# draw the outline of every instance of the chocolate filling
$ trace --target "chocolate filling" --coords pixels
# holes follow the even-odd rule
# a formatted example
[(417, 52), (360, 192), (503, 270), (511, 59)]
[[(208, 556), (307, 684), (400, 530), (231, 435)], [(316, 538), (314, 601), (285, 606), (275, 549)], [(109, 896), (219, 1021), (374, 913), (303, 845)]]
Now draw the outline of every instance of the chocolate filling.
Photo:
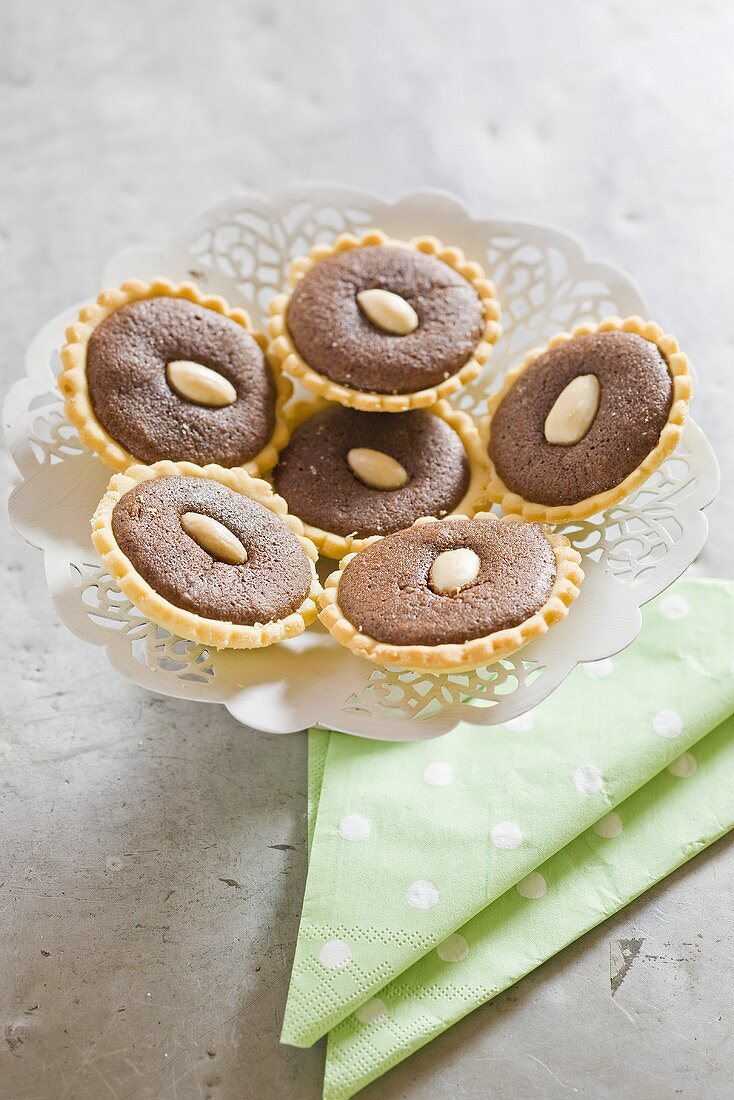
[[(316, 264), (296, 286), (289, 304), (287, 322), (290, 335), (299, 354), (313, 370), (350, 389), (387, 394), (412, 393), (437, 384), (458, 372), (474, 351), (483, 333), (483, 306), (471, 283), (442, 261), (413, 249), (391, 246), (366, 246), (335, 254)], [(418, 315), (419, 325), (412, 333), (402, 336), (389, 334), (371, 324), (358, 305), (357, 293), (374, 288), (389, 290), (409, 302)]]
[[(505, 396), (491, 421), (489, 454), (503, 483), (527, 501), (550, 506), (570, 505), (614, 488), (642, 463), (658, 441), (671, 409), (673, 385), (668, 365), (656, 345), (632, 333), (608, 332), (578, 336), (540, 356), (518, 379)], [(594, 373), (602, 386), (598, 413), (585, 437), (571, 446), (548, 444), (544, 434), (545, 420), (556, 399), (574, 377)]]
[[(448, 515), (466, 494), (471, 471), (461, 438), (443, 419), (423, 409), (396, 414), (362, 412), (332, 405), (309, 418), (295, 432), (275, 472), (276, 490), (287, 500), (290, 510), (310, 525), (340, 536), (386, 534), (408, 527), (419, 517)], [(395, 458), (410, 475), (410, 481), (403, 487), (389, 491), (370, 488), (357, 478), (347, 463), (347, 455), (351, 448), (371, 448)]]
[[(123, 495), (112, 510), (112, 529), (118, 546), (152, 588), (174, 605), (207, 618), (244, 625), (252, 625), (281, 619), (299, 608), (309, 593), (312, 576), (309, 561), (296, 537), (280, 518), (259, 504), (225, 486), (205, 478), (171, 477), (144, 481)], [(216, 560), (183, 530), (180, 517), (186, 512), (197, 512), (218, 520), (239, 538), (247, 552), (247, 561), (237, 566)]]
[[(109, 434), (139, 460), (149, 463), (164, 459), (236, 466), (253, 459), (271, 439), (275, 423), (275, 387), (272, 373), (257, 342), (240, 324), (225, 316), (181, 298), (159, 297), (133, 302), (115, 311), (96, 328), (89, 341), (86, 370), (91, 402), (97, 418)], [(170, 387), (165, 373), (169, 361), (190, 360), (215, 370), (233, 384), (238, 399), (229, 406), (218, 408), (203, 407), (181, 397)]]
[[(337, 599), (344, 616), (363, 633), (392, 645), (434, 645), (463, 642), (518, 625), (534, 614), (548, 600), (556, 576), (555, 555), (541, 525), (487, 520), (456, 519), (424, 524), (391, 535), (367, 547), (352, 560), (341, 575)], [(434, 560), (444, 550), (471, 548), (481, 560), (477, 581), (454, 596), (436, 594), (429, 585), (429, 573)]]

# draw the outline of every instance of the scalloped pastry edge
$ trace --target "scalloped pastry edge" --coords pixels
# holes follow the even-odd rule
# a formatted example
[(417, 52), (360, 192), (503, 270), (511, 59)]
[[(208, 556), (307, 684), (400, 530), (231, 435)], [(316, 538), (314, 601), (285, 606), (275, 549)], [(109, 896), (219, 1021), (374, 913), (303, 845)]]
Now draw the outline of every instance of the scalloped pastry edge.
[(102, 290), (96, 300), (82, 307), (77, 320), (66, 330), (66, 343), (60, 351), (62, 370), (58, 379), (58, 385), (63, 397), (67, 417), (75, 427), (82, 443), (97, 454), (106, 465), (120, 472), (143, 461), (127, 450), (107, 432), (96, 416), (91, 401), (86, 373), (86, 360), (89, 341), (95, 329), (116, 310), (133, 302), (156, 297), (172, 297), (184, 299), (223, 315), (241, 325), (255, 340), (265, 355), (274, 378), (276, 392), (274, 429), (270, 440), (252, 459), (238, 467), (255, 476), (267, 472), (277, 461), (279, 450), (287, 444), (288, 436), (281, 410), (293, 393), (292, 383), (269, 357), (267, 337), (255, 329), (248, 313), (240, 307), (232, 307), (220, 296), (205, 294), (194, 283), (186, 282), (176, 284), (162, 276), (149, 281), (130, 279), (119, 287)]
[[(465, 494), (449, 516), (460, 514), (473, 518), (483, 502), (488, 474), (488, 464), (476, 423), (469, 414), (453, 408), (447, 401), (442, 400), (424, 410), (437, 416), (450, 426), (460, 438), (468, 457), (470, 469), (470, 479)], [(311, 525), (302, 520), (305, 533), (315, 544), (324, 556), (339, 561), (346, 555), (358, 552), (378, 536), (342, 536)], [(334, 404), (321, 397), (295, 402), (284, 410), (284, 417), (290, 437), (307, 420), (316, 413)], [(268, 476), (274, 487), (275, 467)]]
[[(634, 316), (623, 319), (610, 315), (598, 323), (582, 323), (569, 332), (562, 332), (553, 336), (546, 345), (532, 349), (518, 366), (508, 371), (501, 388), (488, 399), (488, 415), (482, 419), (479, 426), (482, 448), (488, 462), (489, 476), (484, 504), (499, 504), (505, 514), (516, 514), (527, 520), (555, 523), (587, 518), (618, 503), (645, 482), (676, 448), (682, 435), (692, 392), (692, 379), (687, 357), (681, 350), (675, 337), (665, 333), (657, 323)], [(668, 365), (673, 385), (671, 408), (657, 443), (642, 463), (613, 488), (571, 505), (549, 506), (527, 500), (507, 487), (499, 475), (488, 452), (492, 418), (507, 394), (520, 376), (545, 352), (562, 345), (577, 336), (610, 331), (630, 332), (655, 344)]]
[[(271, 299), (267, 327), (270, 339), (269, 352), (272, 361), (277, 361), (285, 372), (299, 379), (306, 388), (320, 397), (363, 411), (399, 412), (430, 406), (458, 391), (478, 376), (502, 332), (500, 321), (501, 310), (494, 285), (477, 262), (467, 260), (461, 248), (444, 245), (434, 237), (422, 236), (406, 241), (396, 240), (373, 228), (359, 237), (349, 233), (340, 234), (331, 244), (320, 244), (313, 247), (308, 254), (296, 258), (290, 265), (287, 290)], [(435, 386), (407, 394), (383, 394), (355, 390), (332, 381), (312, 368), (297, 352), (287, 327), (287, 311), (290, 298), (296, 285), (316, 264), (332, 255), (355, 248), (395, 244), (435, 256), (463, 276), (474, 288), (482, 303), (485, 323), (481, 338), (469, 359), (456, 373)]]
[[(584, 574), (580, 564), (581, 556), (565, 537), (545, 527), (544, 532), (553, 550), (556, 563), (556, 576), (548, 599), (534, 614), (517, 626), (462, 643), (445, 643), (433, 646), (411, 645), (401, 646), (382, 642), (360, 631), (345, 615), (338, 603), (339, 580), (354, 554), (342, 559), (338, 569), (327, 578), (320, 600), (321, 608), (319, 619), (337, 641), (355, 654), (379, 665), (433, 673), (465, 672), (491, 664), (510, 655), (547, 632), (551, 626), (565, 618), (571, 605), (578, 596)], [(500, 517), (488, 512), (479, 512), (473, 519), (499, 523), (525, 522), (519, 516), (511, 515)], [(445, 523), (447, 519), (470, 518), (453, 516), (442, 519), (421, 519), (411, 526), (432, 522)], [(371, 539), (370, 544), (380, 540), (378, 536)]]
[[(164, 460), (148, 466), (137, 464), (112, 477), (91, 521), (92, 541), (104, 564), (122, 592), (150, 620), (175, 635), (218, 649), (248, 649), (259, 648), (300, 635), (317, 617), (321, 587), (315, 568), (318, 552), (312, 541), (304, 535), (300, 520), (288, 512), (286, 502), (274, 492), (266, 481), (252, 477), (242, 468), (226, 468), (213, 464), (201, 467), (187, 462), (176, 463)], [(298, 540), (309, 561), (312, 576), (309, 594), (298, 609), (281, 619), (265, 624), (241, 625), (203, 617), (175, 605), (158, 593), (138, 572), (116, 542), (112, 527), (112, 514), (117, 501), (133, 487), (145, 481), (173, 476), (197, 477), (216, 481), (260, 504), (283, 520)]]

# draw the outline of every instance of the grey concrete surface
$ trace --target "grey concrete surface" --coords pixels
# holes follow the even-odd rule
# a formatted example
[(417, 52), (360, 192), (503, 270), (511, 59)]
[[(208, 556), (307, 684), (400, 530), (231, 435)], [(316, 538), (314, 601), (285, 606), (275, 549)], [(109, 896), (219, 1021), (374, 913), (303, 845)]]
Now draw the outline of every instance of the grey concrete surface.
[[(394, 194), (424, 184), (449, 187), (484, 213), (554, 222), (582, 236), (592, 254), (625, 266), (645, 289), (653, 314), (678, 335), (699, 369), (696, 415), (718, 449), (726, 479), (699, 570), (732, 577), (732, 387), (734, 232), (732, 217), (734, 8), (723, 0), (524, 4), (471, 0), (405, 2), (160, 0), (154, 5), (113, 0), (4, 0), (0, 7), (0, 253), (3, 387), (21, 371), (23, 347), (44, 319), (95, 289), (104, 258), (127, 243), (162, 241), (186, 218), (241, 184), (266, 189), (302, 178), (331, 178)], [(222, 711), (149, 696), (110, 673), (101, 654), (76, 641), (57, 623), (44, 588), (40, 559), (3, 525), (3, 668), (0, 799), (0, 1096), (5, 1100), (317, 1098), (324, 1051), (281, 1048), (277, 1042), (305, 875), (305, 739), (265, 737), (238, 726)], [(726, 841), (366, 1091), (370, 1099), (467, 1097), (722, 1097), (730, 1095), (734, 1061), (730, 1028), (734, 845)], [(610, 952), (617, 941), (634, 938), (646, 943), (614, 998), (610, 986)], [(4, 481), (15, 477), (3, 458)]]

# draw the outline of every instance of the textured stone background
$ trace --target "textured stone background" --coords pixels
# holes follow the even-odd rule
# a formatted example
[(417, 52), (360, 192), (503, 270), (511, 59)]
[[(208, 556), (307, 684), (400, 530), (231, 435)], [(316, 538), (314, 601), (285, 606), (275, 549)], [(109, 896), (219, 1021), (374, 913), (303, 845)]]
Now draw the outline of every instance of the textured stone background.
[[(720, 500), (710, 511), (712, 534), (697, 569), (731, 577), (734, 497), (726, 477), (733, 464), (731, 377), (734, 232), (732, 218), (734, 8), (724, 0), (522, 4), (464, 0), (405, 2), (160, 0), (156, 3), (4, 0), (0, 7), (0, 234), (3, 386), (20, 373), (24, 346), (40, 324), (71, 301), (94, 293), (104, 258), (130, 242), (161, 242), (186, 218), (241, 184), (266, 189), (307, 177), (336, 179), (395, 194), (426, 183), (452, 189), (485, 214), (552, 221), (579, 234), (593, 255), (617, 262), (636, 276), (656, 318), (675, 332), (697, 365), (701, 384), (694, 411), (717, 447), (726, 479)], [(4, 720), (0, 731), (2, 843), (0, 850), (0, 1096), (14, 1100), (316, 1098), (320, 1088), (322, 1049), (300, 1052), (277, 1044), (305, 872), (305, 739), (250, 734), (221, 711), (148, 695), (111, 674), (101, 654), (74, 639), (57, 623), (44, 588), (40, 559), (3, 525)], [(622, 1096), (728, 1097), (734, 1058), (730, 1025), (734, 844), (724, 842), (493, 1004), (476, 1013), (364, 1094), (382, 1098)], [(612, 998), (609, 966), (622, 941), (642, 937), (647, 944)]]

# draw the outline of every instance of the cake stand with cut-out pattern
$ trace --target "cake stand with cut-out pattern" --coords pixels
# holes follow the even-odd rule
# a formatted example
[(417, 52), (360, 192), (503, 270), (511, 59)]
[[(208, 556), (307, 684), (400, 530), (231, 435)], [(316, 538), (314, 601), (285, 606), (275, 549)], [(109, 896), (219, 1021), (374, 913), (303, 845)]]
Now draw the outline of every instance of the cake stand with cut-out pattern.
[[(586, 580), (569, 616), (543, 637), (503, 661), (471, 673), (440, 676), (378, 669), (336, 644), (319, 624), (308, 629), (300, 638), (264, 650), (220, 652), (171, 636), (144, 618), (116, 588), (91, 547), (89, 522), (111, 473), (78, 443), (55, 383), (66, 326), (76, 318), (76, 305), (46, 324), (27, 349), (26, 375), (7, 396), (4, 417), (9, 446), (22, 478), (10, 501), (13, 522), (26, 540), (44, 552), (47, 583), (61, 620), (79, 637), (105, 648), (112, 667), (134, 682), (158, 693), (225, 705), (239, 721), (261, 730), (286, 733), (316, 724), (366, 737), (407, 740), (437, 736), (462, 721), (490, 725), (517, 717), (552, 692), (577, 663), (605, 659), (633, 641), (640, 627), (640, 607), (684, 572), (704, 543), (708, 525), (702, 511), (718, 491), (718, 464), (702, 432), (689, 420), (678, 450), (636, 493), (599, 516), (560, 527), (582, 554)], [(502, 306), (504, 333), (481, 377), (453, 398), (453, 405), (481, 417), (488, 393), (512, 364), (555, 332), (608, 315), (646, 314), (636, 286), (616, 267), (588, 260), (578, 241), (545, 226), (478, 219), (449, 195), (425, 190), (391, 203), (355, 189), (307, 183), (267, 197), (239, 194), (214, 207), (162, 249), (131, 249), (111, 259), (103, 275), (103, 285), (115, 285), (130, 277), (188, 279), (247, 308), (262, 329), (269, 300), (283, 285), (291, 258), (339, 233), (377, 226), (398, 239), (427, 233), (463, 248), (468, 257), (479, 261), (495, 281)]]

